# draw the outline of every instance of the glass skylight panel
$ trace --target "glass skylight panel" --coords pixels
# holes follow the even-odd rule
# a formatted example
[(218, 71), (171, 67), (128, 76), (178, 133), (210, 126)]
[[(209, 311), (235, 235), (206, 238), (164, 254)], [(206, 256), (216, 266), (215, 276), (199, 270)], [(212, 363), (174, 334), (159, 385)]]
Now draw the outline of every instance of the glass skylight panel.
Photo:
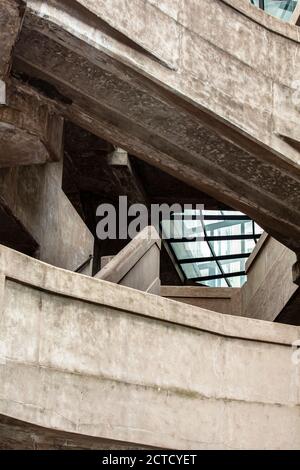
[(251, 3), (255, 5), (264, 9), (267, 13), (280, 19), (285, 21), (289, 21), (296, 7), (298, 0), (262, 0), (264, 1), (256, 0), (250, 0)]
[(171, 243), (171, 245), (174, 252), (178, 260), (211, 257), (211, 252), (208, 245), (206, 241), (200, 241), (198, 242)]
[[(186, 280), (211, 287), (240, 287), (246, 280), (245, 266), (248, 258), (263, 231), (263, 229), (241, 212), (217, 210), (219, 211), (205, 210), (202, 214), (202, 219), (192, 220), (190, 216), (196, 214), (189, 210), (189, 218), (178, 221), (176, 217), (169, 221), (163, 221), (162, 226), (165, 232), (170, 234), (169, 244), (172, 251)], [(187, 233), (197, 239), (186, 238)]]
[(197, 263), (198, 262), (186, 264), (182, 264), (182, 268), (184, 271), (188, 279), (195, 279), (201, 277), (205, 278), (215, 276), (221, 275), (221, 271), (215, 261), (211, 261), (213, 262)]

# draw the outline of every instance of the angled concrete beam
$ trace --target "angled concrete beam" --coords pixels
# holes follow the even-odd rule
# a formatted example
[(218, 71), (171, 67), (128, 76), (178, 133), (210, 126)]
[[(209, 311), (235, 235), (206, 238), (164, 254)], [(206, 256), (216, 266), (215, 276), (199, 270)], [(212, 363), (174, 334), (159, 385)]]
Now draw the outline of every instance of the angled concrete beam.
[(28, 93), (25, 88), (17, 90), (12, 84), (6, 89), (4, 82), (0, 82), (0, 101), (5, 103), (0, 109), (0, 167), (10, 167), (22, 165), (39, 164), (49, 161), (56, 161), (60, 160), (62, 153), (63, 118), (57, 115), (54, 108), (43, 102), (38, 96), (33, 93)]
[(142, 185), (137, 176), (133, 170), (129, 157), (127, 152), (119, 147), (117, 147), (114, 152), (110, 153), (107, 157), (108, 164), (110, 165), (112, 173), (116, 181), (119, 188), (119, 195), (126, 195), (129, 199), (129, 203), (138, 203), (147, 204), (147, 198), (145, 192), (142, 187)]

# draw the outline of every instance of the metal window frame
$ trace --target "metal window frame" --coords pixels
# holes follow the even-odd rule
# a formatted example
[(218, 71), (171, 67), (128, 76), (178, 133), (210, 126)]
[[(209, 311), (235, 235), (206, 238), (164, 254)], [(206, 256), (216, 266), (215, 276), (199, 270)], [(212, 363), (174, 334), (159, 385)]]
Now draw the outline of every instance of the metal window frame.
[[(256, 244), (262, 234), (255, 232), (255, 222), (247, 215), (224, 214), (222, 209), (219, 214), (202, 215), (200, 218), (198, 214), (189, 215), (177, 214), (172, 213), (170, 216), (170, 220), (187, 220), (218, 221), (222, 222), (235, 221), (245, 222), (250, 221), (252, 222), (252, 233), (248, 234), (242, 233), (238, 235), (222, 235), (216, 236), (207, 234), (205, 223), (203, 226), (204, 236), (200, 237), (186, 238), (170, 238), (166, 240), (169, 247), (186, 282), (193, 282), (198, 283), (218, 279), (224, 279), (228, 286), (229, 287), (233, 287), (229, 279), (232, 278), (246, 275), (246, 271), (241, 271), (230, 273), (224, 271), (221, 261), (233, 261), (240, 259), (247, 259), (251, 253), (237, 253), (226, 255), (216, 255), (211, 242), (217, 241), (246, 240), (254, 240), (255, 244)], [(191, 243), (201, 241), (206, 242), (211, 253), (211, 256), (179, 259), (176, 255), (172, 245), (178, 243)], [(186, 274), (183, 265), (199, 263), (208, 263), (210, 262), (215, 262), (220, 274), (190, 278)], [(162, 233), (163, 229), (161, 220), (160, 228)]]

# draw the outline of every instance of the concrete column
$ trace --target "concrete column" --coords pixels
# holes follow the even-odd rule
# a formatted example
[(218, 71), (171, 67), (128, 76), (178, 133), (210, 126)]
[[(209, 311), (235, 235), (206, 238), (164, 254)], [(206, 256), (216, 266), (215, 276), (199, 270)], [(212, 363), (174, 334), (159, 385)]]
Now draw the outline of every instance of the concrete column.
[[(28, 254), (34, 254), (44, 261), (59, 267), (74, 271), (87, 260), (93, 252), (94, 238), (62, 190), (63, 152), (63, 118), (57, 114), (55, 108), (37, 94), (33, 94), (26, 88), (9, 85), (5, 94), (5, 105), (0, 107), (0, 224), (7, 227), (5, 233), (0, 231), (0, 242)], [(83, 273), (91, 274), (90, 264)]]

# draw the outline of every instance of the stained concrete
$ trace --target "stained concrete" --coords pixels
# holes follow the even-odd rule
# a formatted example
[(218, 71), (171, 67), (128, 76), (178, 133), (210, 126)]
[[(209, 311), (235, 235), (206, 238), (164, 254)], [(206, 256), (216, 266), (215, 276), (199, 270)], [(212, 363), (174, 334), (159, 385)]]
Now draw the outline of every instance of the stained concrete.
[[(290, 250), (264, 233), (255, 250), (250, 257), (246, 265), (247, 278), (247, 282), (242, 289), (242, 314), (248, 317), (261, 319), (270, 321), (274, 321), (291, 299), (298, 289), (298, 287), (293, 281), (293, 266), (296, 261), (296, 255)], [(295, 324), (298, 324), (300, 317), (300, 312), (296, 307), (293, 315)]]
[(136, 444), (129, 444), (124, 442), (93, 438), (86, 436), (49, 429), (11, 418), (0, 415), (0, 450), (93, 450), (97, 451), (102, 450), (141, 450), (146, 448)]
[(193, 449), (255, 449), (296, 449), (300, 447), (299, 382), (299, 368), (292, 361), (292, 343), (299, 338), (299, 328), (225, 315), (151, 295), (111, 283), (79, 275), (53, 267), (1, 246), (0, 257), (2, 304), (1, 317), (0, 414), (49, 429), (97, 438), (115, 440), (147, 446)]
[[(21, 166), (13, 168), (0, 169), (0, 193), (1, 199), (19, 224), (23, 226), (35, 241), (39, 247), (36, 255), (43, 261), (74, 271), (93, 253), (94, 238), (66, 196), (61, 189), (62, 173), (62, 162), (39, 165)], [(91, 263), (86, 270), (86, 274), (91, 274)]]
[(241, 293), (240, 288), (211, 288), (196, 286), (161, 286), (160, 295), (166, 298), (203, 308), (209, 310), (220, 312), (225, 314), (242, 316)]
[(72, 103), (62, 111), (70, 119), (161, 168), (251, 216), (275, 237), (295, 251), (299, 251), (299, 154), (297, 146), (298, 112), (293, 100), (296, 91), (294, 81), (298, 74), (298, 61), (293, 59), (298, 55), (299, 43), (296, 26), (282, 26), (273, 19), (260, 18), (253, 7), (242, 15), (229, 2), (205, 0), (200, 3), (193, 0), (160, 6), (146, 0), (114, 2), (36, 2), (28, 1), (28, 7), (21, 36), (14, 57), (14, 72), (23, 72), (51, 83)]
[(0, 6), (0, 42), (1, 46), (0, 67), (0, 79), (6, 78), (10, 70), (12, 55), (12, 51), (18, 36), (20, 29), (23, 16), (25, 9), (25, 2), (21, 0), (2, 0)]
[(96, 278), (112, 282), (146, 292), (158, 295), (160, 294), (160, 257), (161, 241), (158, 233), (153, 226), (147, 226), (139, 233), (115, 256), (105, 264), (101, 270), (95, 276)]
[(4, 88), (5, 100), (4, 106), (0, 106), (0, 140), (1, 144), (0, 155), (0, 167), (10, 167), (23, 165), (38, 164), (44, 163), (48, 161), (59, 161), (62, 157), (63, 118), (56, 113), (54, 107), (42, 102), (36, 94), (32, 93), (26, 93), (25, 89), (21, 89), (17, 90), (13, 85)]

